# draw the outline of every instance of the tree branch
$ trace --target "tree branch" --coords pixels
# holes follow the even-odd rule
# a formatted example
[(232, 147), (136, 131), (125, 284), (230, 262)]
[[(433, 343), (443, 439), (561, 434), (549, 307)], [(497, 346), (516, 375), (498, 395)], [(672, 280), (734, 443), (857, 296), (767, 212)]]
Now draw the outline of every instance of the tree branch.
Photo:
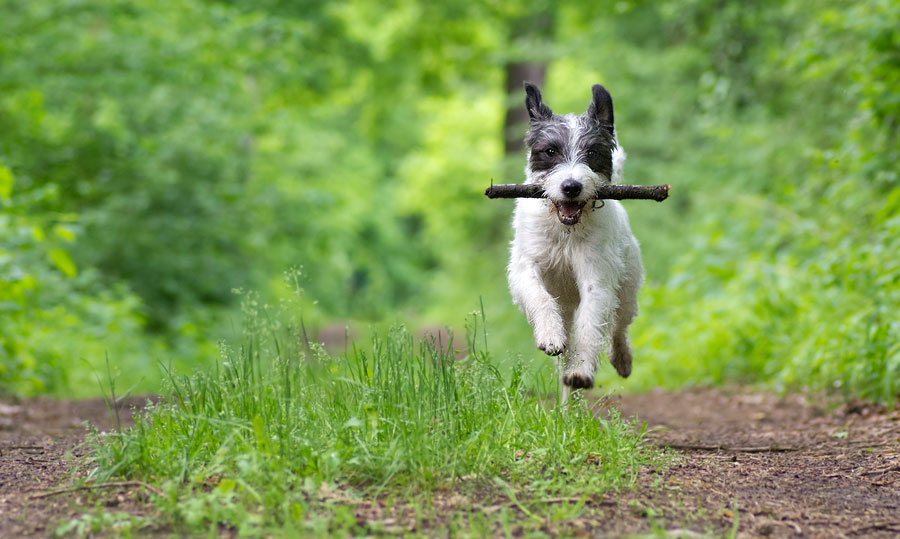
[[(667, 198), (671, 185), (655, 185), (651, 186), (635, 185), (601, 185), (594, 198), (619, 200), (626, 199), (644, 199), (662, 201)], [(491, 186), (485, 190), (485, 195), (492, 199), (497, 198), (543, 198), (545, 195), (542, 187), (535, 184), (500, 184)]]

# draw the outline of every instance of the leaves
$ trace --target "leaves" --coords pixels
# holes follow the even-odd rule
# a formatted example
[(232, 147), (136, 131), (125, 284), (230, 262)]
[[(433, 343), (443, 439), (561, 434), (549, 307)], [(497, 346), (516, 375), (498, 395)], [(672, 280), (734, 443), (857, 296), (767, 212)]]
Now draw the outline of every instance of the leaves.
[[(885, 400), (898, 391), (898, 287), (898, 120), (897, 1), (841, 2), (764, 1), (715, 7), (695, 0), (666, 4), (619, 2), (612, 11), (566, 1), (541, 20), (552, 21), (552, 38), (519, 35), (536, 8), (512, 2), (312, 3), (196, 0), (34, 1), (6, 11), (0, 21), (0, 64), (0, 206), (0, 305), (18, 315), (0, 331), (5, 386), (58, 391), (85, 374), (76, 357), (96, 362), (106, 344), (122, 354), (123, 371), (138, 375), (149, 350), (164, 349), (185, 361), (200, 361), (229, 324), (219, 322), (235, 304), (231, 288), (259, 289), (264, 297), (287, 294), (272, 278), (288, 267), (303, 265), (308, 299), (326, 320), (452, 322), (484, 296), (497, 345), (514, 362), (534, 359), (528, 327), (509, 301), (505, 280), (510, 205), (486, 203), (480, 193), (493, 177), (497, 184), (520, 180), (523, 156), (503, 157), (504, 113), (525, 98), (507, 96), (503, 83), (507, 60), (547, 61), (544, 97), (559, 112), (586, 110), (592, 84), (603, 83), (614, 96), (619, 137), (630, 156), (625, 175), (632, 184), (674, 184), (674, 197), (663, 205), (627, 204), (649, 275), (633, 337), (644, 363), (629, 383), (648, 385), (745, 379), (797, 385), (830, 386)], [(90, 335), (108, 339), (90, 346)]]
[(6, 167), (0, 164), (0, 202), (6, 202), (10, 197), (12, 193), (13, 183), (14, 185), (13, 178), (11, 171)]
[(62, 249), (51, 249), (47, 254), (55, 266), (64, 274), (68, 277), (75, 277), (77, 274), (77, 269), (68, 252)]

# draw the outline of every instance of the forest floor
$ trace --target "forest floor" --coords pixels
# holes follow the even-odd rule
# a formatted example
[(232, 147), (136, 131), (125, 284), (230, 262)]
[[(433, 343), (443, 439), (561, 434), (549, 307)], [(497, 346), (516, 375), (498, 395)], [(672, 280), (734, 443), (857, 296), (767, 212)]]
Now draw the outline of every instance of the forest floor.
[[(647, 423), (650, 442), (676, 450), (673, 463), (662, 471), (642, 470), (636, 489), (586, 500), (575, 518), (544, 523), (512, 523), (511, 534), (540, 531), (550, 535), (600, 536), (655, 535), (674, 537), (728, 536), (749, 537), (895, 537), (900, 535), (900, 412), (865, 403), (846, 403), (832, 408), (803, 394), (780, 396), (745, 388), (662, 391), (613, 397), (605, 405)], [(79, 467), (73, 465), (84, 453), (85, 422), (109, 429), (111, 421), (103, 400), (61, 401), (38, 399), (0, 402), (0, 537), (52, 535), (58, 525), (91, 511), (106, 510), (153, 517), (154, 511), (141, 485), (57, 493), (71, 485)], [(361, 502), (354, 512), (365, 530), (365, 520), (382, 520), (383, 526), (368, 529), (390, 532), (448, 535), (439, 518), (425, 521), (405, 516), (401, 506), (383, 512), (376, 501)], [(445, 499), (433, 502), (450, 510), (476, 505), (489, 514), (495, 507), (511, 507), (520, 520), (530, 518), (508, 499), (472, 500), (448, 492)], [(575, 504), (579, 500), (559, 500), (560, 504)], [(132, 399), (134, 405), (145, 399)]]

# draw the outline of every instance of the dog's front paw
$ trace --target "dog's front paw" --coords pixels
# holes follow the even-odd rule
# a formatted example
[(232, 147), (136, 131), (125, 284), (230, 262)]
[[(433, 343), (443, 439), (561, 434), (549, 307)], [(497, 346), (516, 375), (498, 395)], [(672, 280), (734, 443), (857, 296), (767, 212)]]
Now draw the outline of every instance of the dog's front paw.
[(566, 348), (566, 344), (565, 339), (555, 338), (544, 338), (536, 337), (536, 347), (550, 356), (557, 356), (565, 352)]
[(563, 376), (562, 380), (563, 384), (572, 388), (573, 389), (591, 389), (594, 385), (594, 380), (593, 376), (589, 376), (581, 373), (571, 373)]

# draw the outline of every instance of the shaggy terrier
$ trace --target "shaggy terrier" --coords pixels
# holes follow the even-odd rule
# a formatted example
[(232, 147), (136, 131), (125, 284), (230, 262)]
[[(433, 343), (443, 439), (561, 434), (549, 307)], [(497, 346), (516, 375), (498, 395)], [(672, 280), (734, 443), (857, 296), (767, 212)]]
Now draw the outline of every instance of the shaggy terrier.
[(643, 281), (643, 268), (638, 244), (630, 229), (626, 212), (618, 200), (595, 201), (594, 193), (599, 185), (622, 182), (625, 153), (617, 143), (611, 95), (600, 84), (592, 87), (592, 100), (585, 114), (556, 115), (543, 103), (540, 89), (526, 82), (526, 106), (530, 119), (530, 127), (525, 140), (528, 151), (525, 183), (542, 185), (546, 198), (517, 198), (513, 222), (514, 231), (508, 277), (512, 297), (533, 328), (536, 346), (550, 356), (562, 355), (563, 400), (571, 389), (592, 388), (599, 353), (606, 351), (619, 376), (626, 377), (631, 373), (632, 356), (626, 329), (638, 313), (637, 292)]

